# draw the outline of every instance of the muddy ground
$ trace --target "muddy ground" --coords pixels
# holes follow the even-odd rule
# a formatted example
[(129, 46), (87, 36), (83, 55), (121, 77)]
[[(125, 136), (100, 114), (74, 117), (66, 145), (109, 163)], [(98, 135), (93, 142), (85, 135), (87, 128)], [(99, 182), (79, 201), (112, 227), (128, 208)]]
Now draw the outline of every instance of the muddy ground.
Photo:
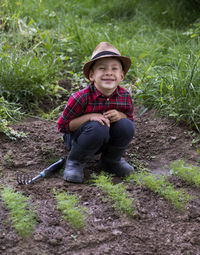
[[(10, 214), (0, 199), (0, 254), (35, 255), (53, 254), (79, 255), (122, 254), (153, 255), (157, 254), (164, 255), (200, 255), (200, 204), (199, 189), (179, 179), (172, 176), (168, 177), (177, 189), (182, 188), (191, 195), (197, 196), (192, 201), (188, 202), (185, 211), (179, 211), (173, 208), (170, 202), (162, 198), (145, 188), (126, 183), (129, 195), (137, 200), (137, 213), (135, 218), (129, 218), (114, 211), (112, 203), (102, 200), (103, 193), (96, 187), (91, 184), (91, 172), (99, 170), (95, 168), (95, 161), (90, 163), (89, 167), (85, 170), (85, 179), (84, 184), (73, 184), (65, 182), (62, 177), (62, 170), (32, 185), (17, 185), (15, 178), (16, 171), (24, 171), (36, 175), (56, 159), (68, 154), (54, 122), (29, 117), (14, 126), (18, 130), (26, 132), (28, 138), (20, 138), (16, 141), (12, 141), (4, 135), (0, 133), (0, 184), (9, 185), (21, 192), (26, 196), (30, 196), (32, 205), (37, 205), (37, 224), (31, 238), (24, 240), (18, 235), (8, 220)], [(147, 111), (141, 115), (142, 107), (136, 107), (135, 114), (136, 135), (129, 147), (125, 156), (128, 161), (134, 165), (137, 172), (141, 167), (146, 167), (156, 174), (169, 174), (169, 165), (171, 161), (182, 158), (191, 163), (198, 165), (199, 157), (196, 148), (192, 144), (192, 137), (187, 128), (176, 124), (171, 120), (159, 117), (152, 111)], [(81, 204), (88, 208), (87, 226), (81, 231), (72, 228), (62, 218), (60, 212), (56, 208), (56, 202), (52, 193), (53, 188), (62, 191), (67, 191), (79, 196)], [(114, 177), (113, 182), (118, 183), (123, 180)]]

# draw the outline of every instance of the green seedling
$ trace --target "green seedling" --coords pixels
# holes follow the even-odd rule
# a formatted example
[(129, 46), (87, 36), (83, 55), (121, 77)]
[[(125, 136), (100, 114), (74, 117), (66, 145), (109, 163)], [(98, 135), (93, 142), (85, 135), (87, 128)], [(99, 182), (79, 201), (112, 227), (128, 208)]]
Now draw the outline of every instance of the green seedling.
[(185, 164), (184, 160), (178, 160), (171, 163), (172, 174), (179, 177), (184, 180), (191, 184), (194, 184), (196, 187), (200, 187), (200, 168), (191, 164), (187, 165)]
[(4, 156), (2, 160), (3, 165), (5, 166), (9, 166), (10, 167), (14, 165), (14, 163), (13, 154), (14, 154), (12, 150), (9, 150)]
[(103, 173), (102, 173), (98, 176), (94, 174), (93, 175), (93, 181), (97, 187), (98, 187), (108, 196), (109, 200), (113, 201), (114, 202), (113, 206), (115, 210), (119, 211), (120, 213), (124, 213), (129, 216), (133, 216), (135, 215), (133, 205), (134, 200), (130, 198), (128, 198), (129, 195), (127, 191), (126, 190), (126, 186), (122, 183), (121, 183), (114, 185), (111, 180), (111, 176), (106, 175)]
[(137, 184), (141, 186), (145, 186), (151, 190), (152, 191), (165, 198), (166, 200), (171, 201), (172, 205), (177, 209), (182, 210), (184, 210), (187, 202), (193, 198), (188, 194), (187, 194), (182, 190), (176, 190), (172, 184), (166, 181), (166, 177), (164, 176), (159, 176), (159, 179), (157, 176), (145, 171), (143, 172), (138, 172), (140, 173), (130, 175), (126, 180), (129, 181), (134, 180)]
[(76, 195), (72, 195), (66, 192), (60, 192), (54, 191), (55, 197), (57, 201), (57, 210), (58, 208), (61, 212), (63, 219), (67, 221), (71, 227), (73, 227), (77, 229), (82, 229), (86, 224), (85, 218), (86, 218), (86, 208), (79, 205), (79, 200)]
[(146, 167), (146, 163), (142, 160), (138, 159), (137, 154), (133, 153), (128, 153), (129, 159), (131, 164), (134, 165), (135, 168), (139, 171), (145, 168)]
[(77, 241), (77, 236), (72, 234), (71, 237), (74, 241)]
[(9, 210), (11, 219), (15, 228), (21, 237), (26, 238), (30, 237), (33, 230), (36, 224), (36, 215), (33, 209), (30, 208), (29, 199), (19, 192), (17, 192), (11, 188), (9, 187), (4, 187), (2, 191), (1, 190), (1, 195), (3, 202)]

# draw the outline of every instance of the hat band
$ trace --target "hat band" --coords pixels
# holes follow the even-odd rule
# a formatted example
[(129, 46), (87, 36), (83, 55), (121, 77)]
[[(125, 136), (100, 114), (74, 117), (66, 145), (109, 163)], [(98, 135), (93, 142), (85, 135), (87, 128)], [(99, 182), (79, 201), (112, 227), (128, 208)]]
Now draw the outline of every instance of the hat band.
[(119, 55), (119, 54), (109, 51), (103, 51), (99, 53), (94, 56), (91, 60), (93, 60), (101, 56), (108, 55)]

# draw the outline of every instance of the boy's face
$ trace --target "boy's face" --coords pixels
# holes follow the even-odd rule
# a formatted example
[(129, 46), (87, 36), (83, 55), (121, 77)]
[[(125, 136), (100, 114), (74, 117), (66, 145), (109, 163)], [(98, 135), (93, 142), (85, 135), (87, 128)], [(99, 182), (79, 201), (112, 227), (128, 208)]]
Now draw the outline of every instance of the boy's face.
[(121, 62), (114, 58), (103, 58), (98, 60), (94, 63), (94, 64), (90, 72), (89, 77), (90, 81), (94, 83), (95, 87), (102, 93), (107, 96), (111, 95), (115, 90), (120, 83), (124, 78), (124, 71), (123, 73)]

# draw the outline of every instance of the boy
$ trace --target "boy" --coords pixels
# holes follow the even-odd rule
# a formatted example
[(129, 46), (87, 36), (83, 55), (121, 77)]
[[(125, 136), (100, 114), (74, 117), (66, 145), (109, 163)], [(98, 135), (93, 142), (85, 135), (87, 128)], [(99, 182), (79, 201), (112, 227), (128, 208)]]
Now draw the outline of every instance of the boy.
[(77, 92), (71, 96), (63, 112), (58, 121), (58, 130), (64, 134), (64, 140), (67, 146), (70, 151), (67, 158), (64, 173), (64, 180), (77, 183), (83, 183), (84, 175), (83, 169), (86, 162), (96, 154), (101, 153), (100, 163), (101, 169), (106, 170), (121, 177), (127, 176), (134, 172), (134, 168), (125, 161), (122, 157), (123, 153), (132, 139), (135, 131), (133, 120), (133, 104), (130, 94), (123, 88), (119, 86), (128, 70), (131, 64), (130, 58), (121, 55), (119, 51), (112, 45), (106, 42), (102, 42), (95, 48), (90, 61), (85, 64), (83, 69), (85, 77), (90, 80), (91, 84), (85, 88)]

